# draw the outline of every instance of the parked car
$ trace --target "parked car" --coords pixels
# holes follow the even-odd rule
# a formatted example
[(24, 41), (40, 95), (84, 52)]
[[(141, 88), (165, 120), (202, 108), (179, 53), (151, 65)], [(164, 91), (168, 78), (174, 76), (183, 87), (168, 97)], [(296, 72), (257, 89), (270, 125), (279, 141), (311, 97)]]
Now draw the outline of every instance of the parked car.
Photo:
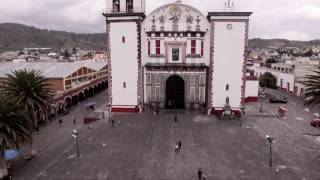
[(319, 128), (320, 126), (320, 119), (315, 119), (311, 121), (310, 125), (314, 127)]
[(284, 97), (273, 97), (269, 99), (269, 102), (272, 103), (281, 103), (285, 104), (289, 101)]

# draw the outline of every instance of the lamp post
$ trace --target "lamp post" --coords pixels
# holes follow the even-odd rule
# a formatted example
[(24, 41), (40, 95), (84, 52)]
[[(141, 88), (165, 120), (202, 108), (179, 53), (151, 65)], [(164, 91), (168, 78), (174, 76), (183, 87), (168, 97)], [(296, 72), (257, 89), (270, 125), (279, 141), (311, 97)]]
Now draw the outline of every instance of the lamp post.
[(80, 157), (79, 148), (78, 137), (78, 133), (79, 131), (75, 129), (72, 131), (72, 137), (75, 138), (76, 142), (77, 157), (79, 158)]
[(260, 111), (258, 112), (262, 113), (263, 111), (262, 107), (263, 109), (263, 101), (265, 97), (265, 94), (263, 90), (260, 95), (259, 94), (261, 103), (260, 106)]
[(269, 144), (269, 167), (272, 167), (272, 143), (274, 142), (274, 138), (273, 138), (268, 135), (266, 135), (267, 144), (268, 142)]

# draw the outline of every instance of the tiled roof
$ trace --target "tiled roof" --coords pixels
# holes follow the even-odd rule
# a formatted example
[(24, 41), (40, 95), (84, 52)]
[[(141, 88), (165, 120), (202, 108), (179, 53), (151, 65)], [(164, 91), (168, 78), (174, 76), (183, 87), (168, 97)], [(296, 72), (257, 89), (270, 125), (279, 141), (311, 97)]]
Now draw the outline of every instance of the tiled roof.
[(8, 62), (0, 63), (0, 78), (5, 78), (6, 74), (10, 74), (13, 70), (25, 69), (30, 70), (34, 69), (36, 70), (40, 70), (46, 78), (65, 78), (67, 77), (78, 70), (82, 67), (86, 67), (93, 70), (98, 71), (105, 67), (107, 64), (106, 62), (82, 61), (80, 62), (30, 62), (18, 63)]

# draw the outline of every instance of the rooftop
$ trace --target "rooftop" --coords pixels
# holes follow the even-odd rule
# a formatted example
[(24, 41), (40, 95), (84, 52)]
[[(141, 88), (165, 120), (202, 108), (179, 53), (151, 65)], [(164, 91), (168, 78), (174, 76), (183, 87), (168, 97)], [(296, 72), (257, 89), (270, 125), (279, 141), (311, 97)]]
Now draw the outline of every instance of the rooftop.
[(9, 75), (12, 71), (17, 70), (25, 69), (30, 70), (34, 69), (36, 70), (40, 70), (46, 78), (65, 78), (81, 68), (84, 67), (91, 69), (95, 71), (98, 71), (104, 68), (107, 64), (106, 62), (81, 61), (79, 62), (35, 62), (37, 63), (29, 62), (24, 62), (18, 63), (8, 62), (0, 63), (0, 78), (5, 78), (7, 73)]

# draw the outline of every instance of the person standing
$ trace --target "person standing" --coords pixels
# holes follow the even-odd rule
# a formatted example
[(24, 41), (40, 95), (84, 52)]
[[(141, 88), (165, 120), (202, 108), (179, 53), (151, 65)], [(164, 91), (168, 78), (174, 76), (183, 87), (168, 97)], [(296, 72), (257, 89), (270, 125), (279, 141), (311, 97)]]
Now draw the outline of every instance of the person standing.
[(180, 140), (178, 143), (178, 149), (180, 152), (182, 145), (181, 141)]
[(76, 121), (76, 116), (73, 116), (73, 124), (77, 124), (76, 123), (77, 119)]
[(199, 168), (198, 171), (198, 176), (199, 180), (201, 180), (203, 172), (201, 168)]
[(177, 142), (175, 145), (175, 152), (177, 153), (179, 150), (179, 146)]
[(207, 175), (205, 171), (203, 171), (202, 178), (202, 180), (206, 180), (207, 179)]
[(115, 123), (114, 119), (111, 120), (112, 126), (113, 128), (115, 124)]
[(63, 118), (59, 118), (59, 126), (62, 127), (63, 120), (61, 119)]
[(122, 125), (121, 124), (120, 120), (118, 120), (118, 126)]

